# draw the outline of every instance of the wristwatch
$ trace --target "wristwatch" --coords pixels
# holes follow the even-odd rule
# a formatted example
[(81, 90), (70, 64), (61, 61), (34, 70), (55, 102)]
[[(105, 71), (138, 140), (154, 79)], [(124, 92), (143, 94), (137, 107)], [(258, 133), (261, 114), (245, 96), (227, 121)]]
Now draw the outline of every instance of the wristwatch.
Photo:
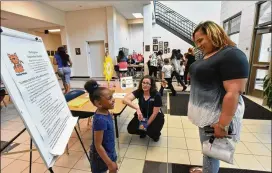
[(229, 125), (225, 126), (222, 125), (218, 123), (218, 126), (223, 130), (226, 132), (228, 132), (229, 128)]

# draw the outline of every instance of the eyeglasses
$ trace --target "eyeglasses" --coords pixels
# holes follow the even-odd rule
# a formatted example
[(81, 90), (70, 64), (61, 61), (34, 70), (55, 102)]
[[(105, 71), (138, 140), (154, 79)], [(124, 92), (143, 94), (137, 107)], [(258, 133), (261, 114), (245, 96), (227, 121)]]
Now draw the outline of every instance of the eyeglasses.
[(151, 85), (151, 84), (146, 82), (142, 82), (142, 85)]

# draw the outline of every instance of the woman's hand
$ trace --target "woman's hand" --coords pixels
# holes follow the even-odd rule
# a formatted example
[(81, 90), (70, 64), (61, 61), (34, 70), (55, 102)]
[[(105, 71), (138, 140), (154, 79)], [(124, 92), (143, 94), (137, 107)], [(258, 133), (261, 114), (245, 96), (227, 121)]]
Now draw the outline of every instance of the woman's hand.
[(117, 166), (116, 162), (111, 162), (108, 166), (108, 167), (110, 173), (112, 172), (113, 173), (117, 172), (118, 168), (118, 164)]
[(143, 118), (143, 116), (141, 110), (139, 108), (137, 109), (136, 110), (138, 116), (138, 120), (140, 120), (140, 122)]
[(151, 126), (150, 125), (152, 122), (150, 118), (147, 122), (147, 126)]
[(214, 128), (214, 134), (215, 138), (223, 138), (227, 136), (228, 134), (225, 130), (221, 128), (219, 124), (215, 124), (211, 126)]

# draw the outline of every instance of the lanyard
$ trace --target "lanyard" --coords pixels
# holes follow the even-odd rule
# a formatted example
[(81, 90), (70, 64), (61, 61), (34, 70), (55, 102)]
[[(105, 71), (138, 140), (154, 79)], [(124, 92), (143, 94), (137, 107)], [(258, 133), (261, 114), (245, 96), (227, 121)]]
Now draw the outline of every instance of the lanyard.
[[(147, 120), (149, 117), (149, 107), (151, 96), (150, 96), (147, 101), (148, 103), (146, 112), (147, 114)], [(145, 102), (144, 96), (142, 97), (142, 101), (143, 103), (142, 104), (146, 103)]]

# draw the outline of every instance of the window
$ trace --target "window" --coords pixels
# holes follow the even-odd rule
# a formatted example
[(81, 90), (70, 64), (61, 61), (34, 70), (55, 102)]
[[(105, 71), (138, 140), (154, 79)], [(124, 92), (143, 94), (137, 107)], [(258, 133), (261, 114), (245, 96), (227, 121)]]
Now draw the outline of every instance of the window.
[(231, 34), (239, 32), (240, 30), (241, 15), (240, 15), (236, 17), (232, 19), (231, 18), (230, 24), (230, 28), (229, 35), (231, 35)]
[(259, 10), (258, 25), (266, 24), (267, 23), (271, 23), (271, 1), (266, 1), (268, 2), (265, 2), (261, 4), (260, 3)]
[(229, 31), (229, 21), (225, 22), (224, 21), (223, 27), (226, 33), (230, 32)]
[(263, 91), (264, 77), (269, 74), (270, 74), (271, 62), (272, 44), (271, 45), (272, 28), (271, 23), (272, 25), (271, 16), (271, 1), (262, 1), (256, 3), (256, 10), (257, 14), (255, 19), (254, 34), (252, 45), (253, 49), (253, 51), (251, 55), (251, 61), (250, 76), (248, 86), (248, 92), (247, 94), (255, 96), (261, 98), (263, 98)]
[(241, 13), (238, 14), (228, 19), (223, 22), (223, 27), (225, 31), (230, 37), (231, 40), (238, 45), (239, 41), (240, 24), (241, 22)]

